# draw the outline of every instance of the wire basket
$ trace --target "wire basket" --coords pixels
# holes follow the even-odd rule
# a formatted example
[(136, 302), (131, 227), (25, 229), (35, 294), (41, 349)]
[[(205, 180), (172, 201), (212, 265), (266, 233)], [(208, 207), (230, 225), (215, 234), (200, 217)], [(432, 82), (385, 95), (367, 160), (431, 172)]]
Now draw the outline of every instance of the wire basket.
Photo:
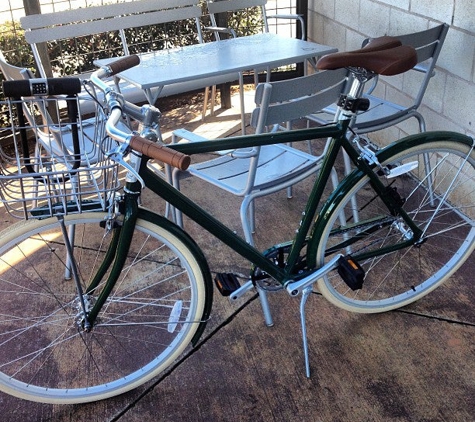
[(99, 107), (93, 118), (85, 119), (77, 116), (78, 98), (61, 99), (40, 97), (1, 102), (1, 110), (7, 111), (1, 116), (7, 121), (0, 130), (0, 200), (9, 214), (20, 219), (42, 218), (94, 210), (107, 210), (113, 202), (114, 196), (120, 187), (118, 164), (107, 158), (105, 152), (109, 151), (116, 143), (105, 134), (105, 116)]

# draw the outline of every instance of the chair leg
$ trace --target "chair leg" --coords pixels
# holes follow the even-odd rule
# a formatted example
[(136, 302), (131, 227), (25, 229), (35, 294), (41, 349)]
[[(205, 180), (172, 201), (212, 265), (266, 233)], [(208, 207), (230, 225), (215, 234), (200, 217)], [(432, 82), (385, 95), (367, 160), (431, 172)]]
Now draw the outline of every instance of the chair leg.
[(431, 165), (429, 156), (425, 152), (424, 157), (424, 164), (426, 176), (427, 190), (428, 188), (429, 196), (430, 206), (435, 208), (435, 200), (434, 187), (432, 173), (432, 165)]
[(426, 131), (426, 126), (425, 121), (422, 115), (416, 112), (415, 111), (414, 116), (418, 121), (419, 126), (419, 130), (421, 133)]
[[(208, 106), (208, 103), (210, 95), (210, 87), (206, 87), (205, 89), (203, 105), (202, 114), (202, 122), (205, 119)], [(210, 111), (210, 116), (214, 115), (215, 104), (216, 94), (216, 87), (214, 84), (211, 88), (211, 92)]]
[(205, 90), (203, 103), (202, 116), (202, 122), (205, 119), (208, 105), (209, 89), (209, 87), (206, 87)]
[[(430, 160), (428, 158), (426, 153), (424, 156), (424, 161), (425, 169), (427, 177), (427, 182), (431, 207), (435, 207), (435, 199), (433, 185), (433, 181), (432, 177)], [(423, 117), (420, 113), (416, 112), (415, 111), (414, 116), (418, 120), (419, 126), (419, 130), (421, 133), (426, 131), (426, 126), (425, 121)]]
[(248, 196), (243, 199), (240, 209), (240, 214), (241, 222), (246, 242), (253, 246), (254, 246), (254, 242), (252, 232), (253, 234), (254, 225), (253, 223), (254, 213), (250, 211), (253, 207), (253, 200)]
[(241, 130), (243, 135), (246, 135), (246, 131), (245, 112), (245, 107), (244, 86), (244, 78), (242, 72), (240, 72), (239, 75), (239, 83), (240, 99), (241, 119)]
[(334, 190), (338, 187), (339, 184), (338, 175), (334, 166), (331, 171), (331, 179)]
[(268, 295), (267, 297), (268, 292), (258, 286), (256, 288), (258, 292), (261, 305), (264, 316), (265, 323), (268, 327), (272, 327), (274, 324), (268, 300)]
[(249, 205), (249, 224), (250, 226), (251, 232), (253, 235), (256, 231), (255, 214), (255, 202), (256, 201), (252, 200)]
[[(183, 228), (183, 217), (182, 212), (178, 209), (174, 207), (170, 206), (171, 215), (172, 215), (174, 221), (179, 227)], [(173, 170), (171, 171), (172, 175), (171, 184), (178, 190), (180, 190), (179, 171), (180, 170)]]
[(213, 85), (211, 91), (211, 99), (210, 112), (210, 116), (214, 116), (214, 112), (216, 100), (216, 85)]
[[(244, 233), (245, 240), (251, 245), (254, 246), (254, 242), (251, 227), (253, 227), (252, 223), (254, 216), (254, 212), (249, 211), (254, 208), (254, 200), (248, 197), (245, 197), (241, 205), (240, 213), (241, 215), (241, 221)], [(258, 286), (256, 286), (259, 296), (259, 298), (264, 316), (265, 324), (270, 327), (274, 325), (267, 296), (268, 292)]]

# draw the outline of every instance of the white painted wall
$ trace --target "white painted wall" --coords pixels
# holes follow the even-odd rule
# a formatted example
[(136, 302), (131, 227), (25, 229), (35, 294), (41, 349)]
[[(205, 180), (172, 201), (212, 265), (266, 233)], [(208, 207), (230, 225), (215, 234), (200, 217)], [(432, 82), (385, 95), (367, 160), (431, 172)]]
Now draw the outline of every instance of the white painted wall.
[[(309, 0), (309, 12), (308, 35), (310, 40), (335, 46), (341, 51), (359, 48), (364, 38), (385, 35), (396, 35), (414, 32), (432, 27), (445, 22), (451, 26), (438, 61), (437, 71), (430, 83), (420, 110), (426, 120), (427, 130), (454, 130), (475, 136), (475, 2), (469, 0)], [(417, 78), (409, 77), (409, 73), (383, 79), (385, 84), (378, 90), (378, 94), (396, 102), (406, 102), (411, 91), (411, 86), (417, 85)], [(395, 128), (391, 128), (372, 136), (386, 142), (400, 136), (417, 132), (418, 128), (416, 119), (411, 119)]]

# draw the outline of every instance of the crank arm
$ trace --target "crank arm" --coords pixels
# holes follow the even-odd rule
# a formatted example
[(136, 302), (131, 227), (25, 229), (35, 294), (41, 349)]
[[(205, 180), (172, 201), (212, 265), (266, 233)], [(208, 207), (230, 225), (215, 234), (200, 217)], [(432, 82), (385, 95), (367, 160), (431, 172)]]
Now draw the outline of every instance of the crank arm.
[(339, 259), (343, 257), (343, 254), (338, 254), (329, 261), (329, 262), (322, 267), (302, 279), (288, 283), (285, 287), (288, 293), (292, 296), (296, 296), (302, 293), (304, 289), (313, 284), (319, 279), (337, 268)]

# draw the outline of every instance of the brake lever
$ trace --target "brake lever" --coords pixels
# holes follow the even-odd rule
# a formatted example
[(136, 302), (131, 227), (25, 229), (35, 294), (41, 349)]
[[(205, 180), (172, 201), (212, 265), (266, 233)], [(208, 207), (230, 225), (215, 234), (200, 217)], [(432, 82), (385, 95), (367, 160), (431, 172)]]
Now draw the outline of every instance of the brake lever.
[(129, 146), (127, 142), (123, 142), (111, 151), (105, 153), (105, 156), (110, 159), (127, 169), (126, 181), (133, 183), (139, 181), (143, 190), (145, 187), (145, 183), (138, 173), (138, 171), (134, 168), (133, 164), (134, 156), (137, 160), (140, 158), (132, 154), (131, 159), (132, 163), (126, 162), (124, 158), (129, 152)]

